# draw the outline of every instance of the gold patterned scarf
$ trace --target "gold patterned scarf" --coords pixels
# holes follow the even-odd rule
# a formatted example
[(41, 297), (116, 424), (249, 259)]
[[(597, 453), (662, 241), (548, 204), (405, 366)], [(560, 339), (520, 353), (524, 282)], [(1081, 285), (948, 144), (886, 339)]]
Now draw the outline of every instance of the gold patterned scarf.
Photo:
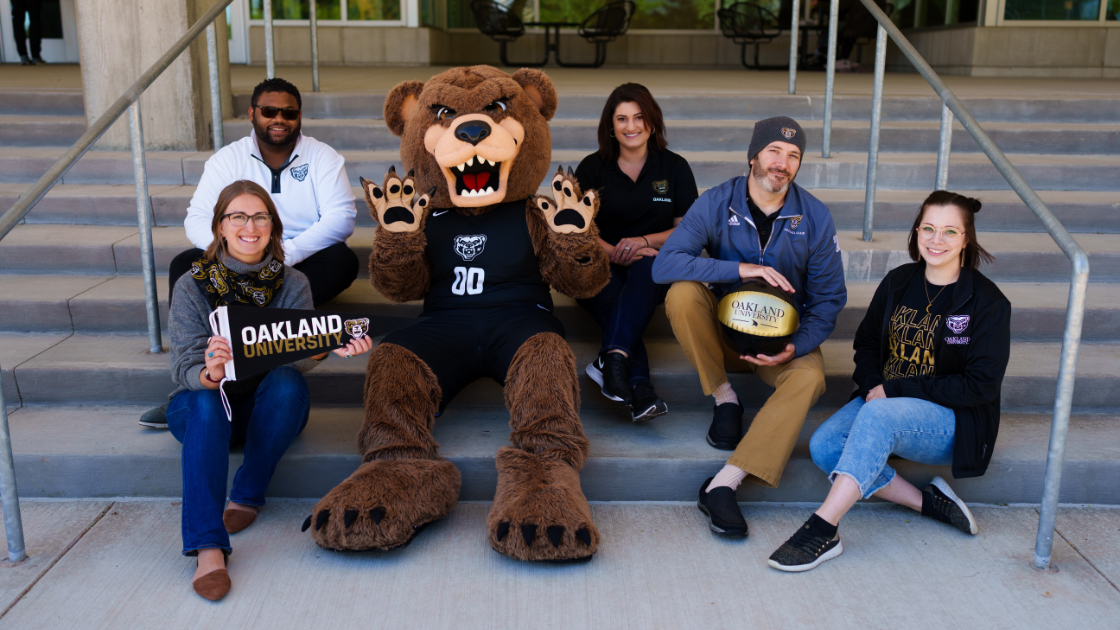
[(192, 264), (190, 272), (196, 283), (206, 298), (212, 310), (220, 306), (228, 306), (238, 304), (261, 307), (268, 305), (283, 285), (283, 263), (275, 260), (270, 261), (259, 270), (242, 273), (235, 272), (220, 261), (201, 259)]

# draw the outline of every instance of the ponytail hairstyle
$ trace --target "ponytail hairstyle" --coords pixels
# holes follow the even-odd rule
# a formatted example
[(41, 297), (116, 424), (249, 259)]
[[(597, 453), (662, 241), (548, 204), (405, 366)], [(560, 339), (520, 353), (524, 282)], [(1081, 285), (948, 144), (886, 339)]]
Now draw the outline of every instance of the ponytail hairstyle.
[(911, 229), (908, 240), (908, 251), (912, 260), (917, 261), (921, 260), (917, 242), (918, 236), (917, 230), (921, 226), (926, 208), (932, 206), (952, 206), (959, 209), (964, 225), (964, 231), (966, 242), (961, 254), (961, 259), (962, 268), (977, 269), (982, 261), (988, 265), (996, 259), (978, 243), (974, 224), (975, 214), (979, 212), (982, 206), (980, 200), (948, 191), (940, 190), (934, 192), (927, 197), (923, 203)]

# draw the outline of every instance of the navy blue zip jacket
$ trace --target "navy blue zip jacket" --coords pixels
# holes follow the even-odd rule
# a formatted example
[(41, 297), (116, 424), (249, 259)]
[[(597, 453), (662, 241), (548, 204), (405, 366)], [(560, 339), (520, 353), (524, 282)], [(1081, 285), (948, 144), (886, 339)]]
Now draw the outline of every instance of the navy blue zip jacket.
[[(660, 283), (687, 281), (710, 283), (717, 296), (721, 296), (739, 282), (739, 262), (771, 267), (783, 275), (795, 289), (800, 325), (791, 341), (795, 347), (795, 357), (804, 356), (819, 346), (835, 328), (838, 315), (846, 303), (846, 289), (841, 255), (834, 224), (827, 206), (796, 184), (790, 184), (784, 205), (774, 223), (769, 242), (762, 244), (747, 205), (747, 176), (739, 176), (706, 191), (694, 203), (658, 254), (652, 272), (654, 281)], [(710, 258), (700, 258), (701, 250), (707, 250)]]
[(854, 337), (855, 367), (853, 377), (858, 389), (852, 396), (865, 397), (876, 385), (882, 385), (888, 398), (906, 397), (922, 399), (953, 410), (955, 415), (954, 449), (952, 471), (954, 478), (982, 476), (989, 465), (999, 428), (1001, 387), (1009, 360), (1011, 304), (994, 283), (978, 271), (964, 268), (953, 288), (950, 304), (934, 342), (935, 374), (894, 379), (883, 382), (882, 369), (890, 354), (888, 327), (896, 304), (900, 302), (910, 282), (921, 281), (925, 270), (924, 261), (903, 265), (889, 272), (880, 284)]

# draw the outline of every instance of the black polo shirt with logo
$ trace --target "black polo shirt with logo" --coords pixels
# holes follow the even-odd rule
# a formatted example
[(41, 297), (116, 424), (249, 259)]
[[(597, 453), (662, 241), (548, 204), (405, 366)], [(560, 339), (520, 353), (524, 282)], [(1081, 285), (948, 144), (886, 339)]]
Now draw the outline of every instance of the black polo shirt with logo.
[(598, 189), (600, 197), (600, 208), (595, 220), (602, 238), (613, 245), (625, 237), (637, 237), (672, 229), (674, 219), (683, 217), (699, 195), (692, 171), (684, 158), (670, 151), (660, 151), (652, 147), (636, 182), (620, 169), (616, 161), (604, 165), (596, 152), (588, 156), (577, 166), (576, 177), (582, 190)]

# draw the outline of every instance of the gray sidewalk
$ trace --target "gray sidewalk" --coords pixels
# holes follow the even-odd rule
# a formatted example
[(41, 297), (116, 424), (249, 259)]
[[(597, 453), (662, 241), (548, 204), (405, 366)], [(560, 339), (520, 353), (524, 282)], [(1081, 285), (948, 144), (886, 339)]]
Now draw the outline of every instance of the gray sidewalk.
[(1055, 573), (1038, 573), (1029, 566), (1038, 514), (1033, 507), (974, 506), (982, 531), (975, 539), (891, 505), (858, 505), (840, 527), (846, 553), (807, 574), (783, 574), (768, 568), (764, 560), (813, 510), (806, 505), (745, 504), (752, 536), (746, 541), (723, 541), (708, 532), (704, 518), (691, 503), (596, 503), (592, 507), (604, 541), (590, 564), (560, 566), (519, 563), (491, 551), (484, 538), (488, 503), (460, 502), (449, 519), (430, 528), (407, 549), (389, 553), (336, 553), (318, 549), (298, 527), (314, 503), (307, 501), (272, 501), (251, 528), (233, 537), (232, 592), (221, 603), (207, 603), (190, 590), (193, 560), (179, 556), (179, 502), (161, 501), (26, 501), (22, 510), (31, 558), (16, 566), (0, 562), (0, 628), (254, 628), (498, 628), (987, 628), (1117, 628), (1120, 610), (1120, 509), (1065, 507), (1060, 514), (1054, 548)]

